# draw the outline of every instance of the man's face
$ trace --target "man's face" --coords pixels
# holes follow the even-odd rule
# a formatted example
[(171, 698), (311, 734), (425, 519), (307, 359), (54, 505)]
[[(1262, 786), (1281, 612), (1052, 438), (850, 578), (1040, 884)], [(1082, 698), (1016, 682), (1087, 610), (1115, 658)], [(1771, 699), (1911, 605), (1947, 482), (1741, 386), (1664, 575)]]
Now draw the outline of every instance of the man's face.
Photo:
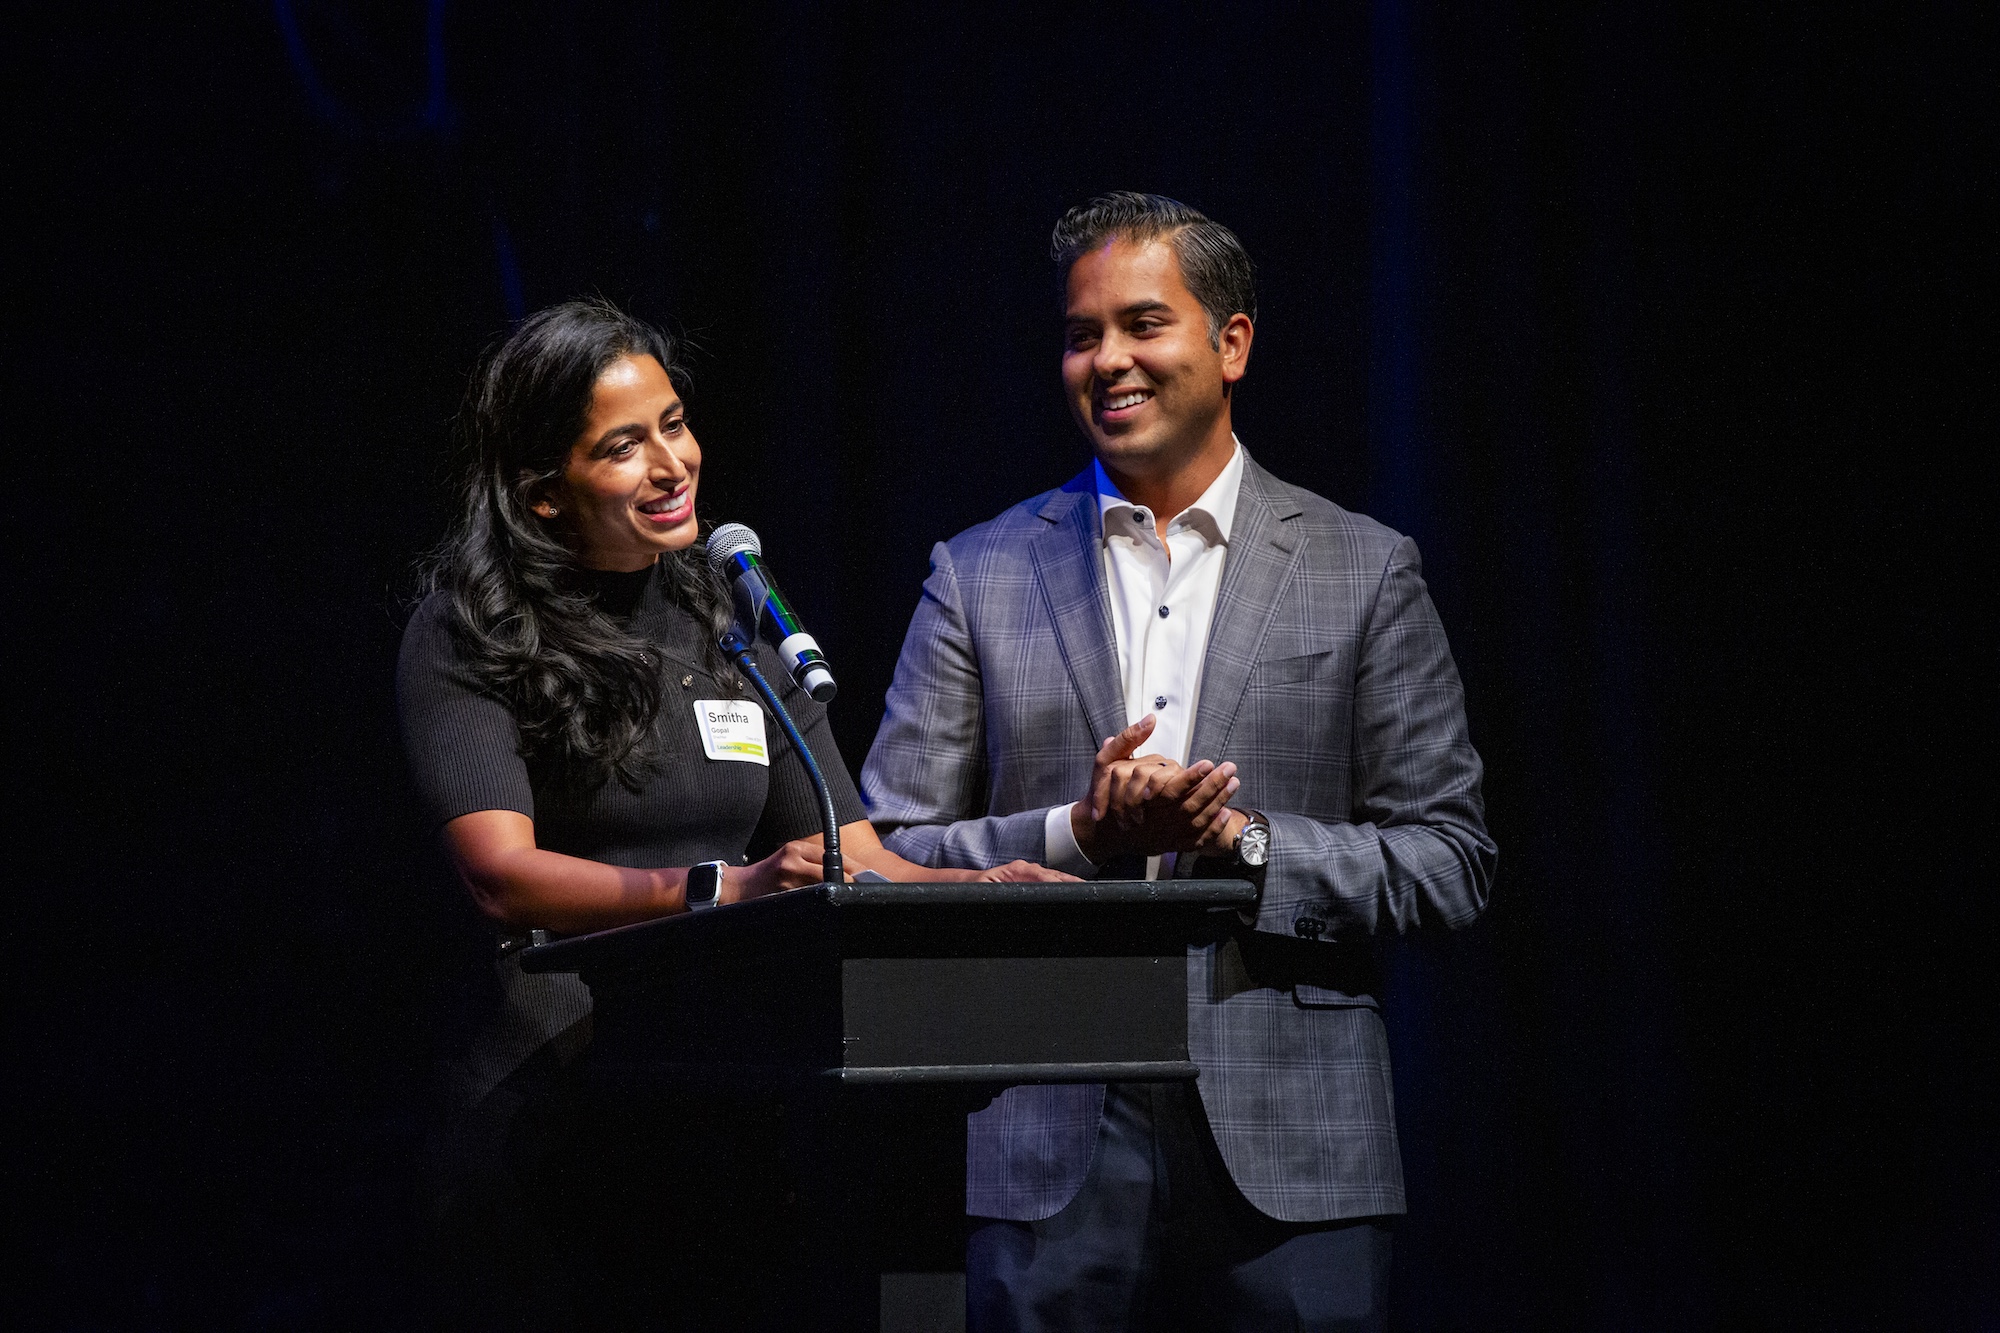
[(1209, 448), (1226, 444), (1229, 430), (1227, 387), (1240, 377), (1247, 363), (1251, 322), (1239, 314), (1223, 329), (1219, 347), (1211, 344), (1205, 311), (1184, 283), (1175, 250), (1163, 239), (1134, 244), (1115, 239), (1079, 257), (1068, 274), (1063, 378), (1071, 410), (1106, 469), (1125, 477), (1166, 480)]

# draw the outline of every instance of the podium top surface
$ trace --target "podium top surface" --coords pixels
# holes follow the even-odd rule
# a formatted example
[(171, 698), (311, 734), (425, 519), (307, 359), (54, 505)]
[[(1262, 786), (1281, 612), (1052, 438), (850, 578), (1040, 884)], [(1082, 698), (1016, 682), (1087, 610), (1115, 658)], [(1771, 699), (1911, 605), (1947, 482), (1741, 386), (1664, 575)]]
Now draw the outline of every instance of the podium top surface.
[(817, 895), (833, 906), (908, 906), (931, 903), (965, 905), (1173, 903), (1207, 907), (1246, 906), (1256, 901), (1256, 889), (1245, 880), (1179, 880), (1010, 882), (873, 882), (811, 885), (800, 892)]
[(785, 930), (805, 917), (894, 914), (920, 919), (935, 911), (941, 916), (955, 909), (1021, 909), (1025, 912), (1079, 910), (1194, 913), (1252, 906), (1258, 898), (1254, 886), (1243, 880), (1189, 879), (1181, 880), (1036, 882), (1032, 883), (926, 882), (826, 883), (695, 913), (685, 913), (532, 946), (521, 951), (521, 966), (528, 972), (567, 972), (630, 957), (670, 943), (740, 938), (744, 933)]

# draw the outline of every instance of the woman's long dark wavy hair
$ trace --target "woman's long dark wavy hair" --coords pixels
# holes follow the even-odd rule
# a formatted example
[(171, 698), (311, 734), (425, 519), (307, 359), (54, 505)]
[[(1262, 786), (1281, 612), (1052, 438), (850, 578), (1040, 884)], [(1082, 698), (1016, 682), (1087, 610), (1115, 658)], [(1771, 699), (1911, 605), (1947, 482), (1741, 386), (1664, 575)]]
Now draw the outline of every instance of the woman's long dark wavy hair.
[[(594, 786), (614, 775), (635, 790), (656, 759), (653, 727), (663, 698), (662, 662), (644, 642), (606, 616), (581, 584), (575, 553), (530, 508), (564, 472), (573, 444), (585, 428), (597, 379), (620, 357), (653, 356), (679, 389), (686, 383), (669, 336), (601, 299), (569, 301), (531, 315), (481, 359), (471, 378), (457, 424), (463, 461), (455, 523), (429, 566), (427, 584), (450, 595), (451, 631), (475, 680), (509, 706), (521, 730), (524, 758)], [(728, 680), (735, 676), (713, 642), (730, 624), (728, 594), (695, 547), (662, 555), (655, 572), (668, 595), (706, 625), (711, 670)]]

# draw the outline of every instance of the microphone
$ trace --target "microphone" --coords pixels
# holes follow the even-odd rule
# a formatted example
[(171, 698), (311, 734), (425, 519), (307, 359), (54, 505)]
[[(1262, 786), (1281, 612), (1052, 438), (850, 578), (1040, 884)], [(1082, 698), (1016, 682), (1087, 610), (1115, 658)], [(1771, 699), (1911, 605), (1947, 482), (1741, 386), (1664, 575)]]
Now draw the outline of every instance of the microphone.
[(705, 554), (711, 569), (731, 583), (737, 623), (745, 638), (761, 633), (776, 649), (798, 686), (817, 702), (828, 703), (835, 695), (837, 686), (826, 659), (783, 596), (761, 558), (761, 543), (752, 528), (731, 522), (714, 529), (706, 542)]

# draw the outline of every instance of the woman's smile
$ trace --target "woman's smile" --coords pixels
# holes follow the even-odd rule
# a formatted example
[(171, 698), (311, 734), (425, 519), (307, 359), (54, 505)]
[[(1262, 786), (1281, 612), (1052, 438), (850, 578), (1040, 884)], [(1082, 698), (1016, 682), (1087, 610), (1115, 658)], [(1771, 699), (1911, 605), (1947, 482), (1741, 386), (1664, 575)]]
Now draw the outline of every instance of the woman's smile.
[(689, 485), (680, 488), (675, 492), (641, 504), (637, 508), (649, 521), (663, 527), (670, 527), (686, 521), (693, 514), (693, 488)]

